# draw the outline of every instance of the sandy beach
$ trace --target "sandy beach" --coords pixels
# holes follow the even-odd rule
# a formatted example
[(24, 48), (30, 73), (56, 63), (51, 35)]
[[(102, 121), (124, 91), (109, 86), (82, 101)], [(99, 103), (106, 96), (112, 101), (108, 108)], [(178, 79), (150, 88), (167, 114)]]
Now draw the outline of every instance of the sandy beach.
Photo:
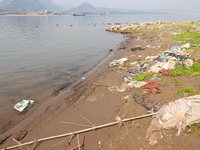
[[(26, 133), (21, 142), (25, 143), (31, 141), (47, 137), (69, 133), (113, 122), (115, 122), (117, 117), (123, 119), (139, 116), (147, 114), (147, 110), (139, 105), (131, 98), (123, 98), (126, 96), (135, 94), (140, 95), (144, 95), (144, 89), (138, 88), (134, 88), (121, 92), (112, 92), (108, 90), (109, 87), (121, 85), (124, 81), (130, 62), (140, 62), (147, 56), (151, 55), (153, 56), (175, 45), (179, 45), (184, 44), (167, 37), (171, 32), (164, 29), (161, 36), (157, 30), (153, 31), (145, 30), (129, 34), (130, 38), (123, 42), (117, 51), (110, 51), (113, 55), (102, 64), (95, 67), (90, 74), (86, 74), (85, 79), (75, 83), (70, 89), (64, 89), (56, 96), (49, 94), (51, 90), (46, 89), (40, 93), (32, 94), (37, 98), (43, 99), (43, 102), (38, 103), (26, 113), (21, 116), (19, 120), (16, 119), (12, 124), (5, 126), (5, 132), (0, 135), (0, 139), (4, 139), (8, 137), (0, 146), (1, 149), (18, 144), (12, 138), (21, 137), (23, 132)], [(149, 145), (145, 138), (147, 129), (150, 124), (152, 116), (134, 120), (119, 124), (98, 129), (76, 135), (53, 139), (38, 143), (35, 149), (40, 150), (62, 150), (67, 149), (71, 150), (78, 149), (77, 145), (83, 144), (82, 149), (89, 150), (101, 149), (104, 150), (163, 150), (171, 149), (176, 150), (180, 149), (185, 150), (191, 149), (196, 150), (200, 148), (199, 138), (197, 133), (182, 132), (180, 136), (176, 136), (177, 130), (175, 129), (166, 131), (163, 139), (159, 139), (159, 143), (153, 146)], [(149, 94), (148, 99), (159, 102), (161, 106), (168, 102), (174, 101), (184, 96), (176, 93), (177, 90), (189, 85), (196, 89), (198, 95), (200, 90), (199, 77), (197, 76), (190, 77), (184, 76), (173, 77), (167, 76), (162, 76), (163, 87), (160, 87), (161, 93)], [(115, 59), (118, 59), (128, 57), (128, 61), (121, 66), (110, 67), (108, 63)], [(192, 54), (197, 57), (196, 60), (200, 59), (200, 51), (196, 51)], [(131, 51), (135, 47), (142, 47), (144, 50)], [(6, 130), (14, 124), (13, 128)], [(19, 149), (27, 149), (26, 146)], [(33, 145), (28, 145), (30, 149)], [(178, 32), (177, 27), (175, 32)], [(179, 81), (180, 84), (174, 81)]]

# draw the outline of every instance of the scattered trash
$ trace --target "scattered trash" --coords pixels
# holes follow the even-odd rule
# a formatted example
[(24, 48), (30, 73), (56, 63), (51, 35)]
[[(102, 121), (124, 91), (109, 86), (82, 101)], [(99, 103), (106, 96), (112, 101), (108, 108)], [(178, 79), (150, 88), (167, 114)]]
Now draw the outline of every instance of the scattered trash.
[(181, 131), (185, 129), (186, 127), (187, 126), (196, 123), (200, 121), (200, 95), (193, 95), (195, 96), (185, 97), (181, 98), (173, 102), (169, 102), (168, 104), (163, 105), (153, 118), (149, 127), (147, 130), (146, 134), (146, 138), (150, 145), (154, 145), (158, 143), (159, 134), (162, 139), (162, 137), (161, 130), (166, 129), (171, 129), (176, 128), (178, 129), (177, 136), (180, 135)]
[[(144, 72), (147, 73), (159, 73), (159, 71), (162, 70), (164, 70), (160, 72), (161, 75), (168, 75), (169, 71), (174, 69), (179, 65), (183, 66), (184, 67), (189, 67), (193, 65), (193, 60), (190, 58), (191, 54), (192, 51), (179, 48), (182, 47), (186, 47), (190, 46), (188, 44), (186, 45), (187, 44), (180, 46), (173, 46), (171, 49), (173, 50), (168, 50), (164, 51), (156, 56), (147, 56), (145, 57), (145, 61), (142, 63), (137, 65), (136, 63), (130, 64), (131, 68), (132, 67), (129, 72), (134, 74), (134, 72), (138, 71), (142, 73)], [(138, 55), (138, 57), (142, 58), (142, 55)]]
[(156, 82), (148, 82), (148, 83), (140, 87), (147, 90), (144, 91), (144, 93), (150, 93), (148, 94), (153, 93), (153, 94), (160, 93), (161, 92), (159, 86)]
[(120, 58), (122, 59), (114, 60), (111, 62), (109, 64), (110, 67), (114, 66), (121, 65), (125, 62), (128, 61), (128, 58)]
[(145, 49), (141, 47), (134, 47), (136, 48), (131, 48), (132, 51), (136, 51), (139, 50), (140, 51)]
[(28, 105), (32, 105), (35, 101), (36, 100), (23, 100), (19, 102), (14, 106), (14, 109), (20, 112), (24, 111)]
[(139, 104), (146, 109), (147, 113), (150, 113), (148, 114), (153, 113), (154, 113), (158, 111), (157, 108), (159, 108), (160, 104), (160, 103), (152, 101), (151, 99), (147, 99), (147, 95), (145, 94), (141, 96), (143, 97), (138, 96), (140, 95), (135, 94), (133, 95), (134, 101), (138, 104)]

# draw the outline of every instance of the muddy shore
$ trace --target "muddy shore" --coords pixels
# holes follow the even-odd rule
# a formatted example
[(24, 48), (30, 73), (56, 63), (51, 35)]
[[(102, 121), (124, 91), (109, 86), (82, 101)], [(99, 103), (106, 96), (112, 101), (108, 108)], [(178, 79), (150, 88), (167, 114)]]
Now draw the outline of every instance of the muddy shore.
[[(157, 32), (148, 32), (144, 31), (139, 33), (132, 33), (130, 38), (124, 42), (122, 44), (117, 51), (113, 51), (114, 55), (102, 65), (98, 66), (93, 73), (86, 77), (84, 81), (80, 82), (70, 90), (63, 90), (56, 96), (49, 95), (42, 97), (49, 102), (36, 109), (32, 109), (26, 114), (21, 122), (5, 134), (0, 135), (1, 138), (9, 136), (0, 146), (0, 148), (4, 148), (18, 144), (11, 139), (20, 135), (17, 135), (22, 131), (26, 131), (26, 135), (22, 140), (23, 143), (37, 139), (82, 130), (90, 126), (96, 126), (115, 121), (115, 117), (119, 116), (123, 119), (147, 114), (146, 109), (137, 104), (131, 99), (123, 99), (124, 96), (136, 94), (139, 95), (144, 95), (143, 90), (139, 88), (135, 88), (122, 92), (110, 92), (107, 87), (121, 85), (123, 82), (123, 77), (127, 74), (126, 66), (126, 62), (120, 69), (119, 66), (109, 67), (108, 63), (114, 59), (118, 59), (128, 57), (129, 59), (127, 63), (142, 61), (147, 55), (155, 55), (175, 45), (180, 45), (180, 42), (155, 34)], [(78, 140), (76, 135), (71, 141), (69, 146), (68, 143), (70, 137), (58, 138), (53, 140), (49, 140), (38, 144), (36, 149), (39, 150), (52, 149), (56, 149), (60, 150), (65, 149), (76, 149), (78, 141), (82, 144), (84, 139), (84, 149), (92, 150), (95, 149), (114, 149), (146, 150), (151, 149), (156, 150), (165, 149), (181, 149), (185, 150), (190, 149), (199, 149), (200, 145), (199, 142), (198, 135), (184, 132), (178, 137), (175, 136), (176, 130), (167, 131), (168, 136), (164, 136), (164, 139), (160, 140), (158, 145), (150, 146), (145, 139), (145, 133), (151, 121), (151, 117), (144, 118), (127, 122), (120, 126), (120, 124), (89, 132), (80, 134)], [(167, 102), (174, 101), (183, 96), (174, 92), (186, 85), (190, 85), (200, 92), (200, 85), (195, 81), (199, 81), (199, 77), (191, 77), (189, 78), (184, 76), (174, 77), (164, 76), (165, 86), (161, 88), (161, 93), (157, 94), (150, 94), (149, 98), (160, 103), (161, 106)], [(145, 48), (144, 50), (133, 51), (130, 49), (139, 46)], [(181, 81), (182, 85), (177, 85), (176, 80)], [(41, 93), (42, 96), (47, 94)], [(21, 149), (27, 149), (26, 147)], [(199, 52), (194, 53), (199, 54)]]

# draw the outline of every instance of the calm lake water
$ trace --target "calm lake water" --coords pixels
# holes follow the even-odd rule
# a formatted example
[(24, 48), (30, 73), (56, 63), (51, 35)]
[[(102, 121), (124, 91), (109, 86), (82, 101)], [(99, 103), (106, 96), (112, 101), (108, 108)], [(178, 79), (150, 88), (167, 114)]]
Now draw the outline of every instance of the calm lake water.
[(70, 78), (81, 74), (85, 71), (94, 66), (98, 61), (103, 59), (108, 53), (108, 49), (114, 49), (125, 39), (124, 35), (107, 32), (104, 30), (110, 26), (106, 23), (111, 22), (113, 26), (116, 23), (124, 23), (154, 21), (179, 21), (200, 20), (200, 16), (185, 14), (162, 14), (158, 15), (154, 14), (138, 14), (136, 15), (124, 15), (102, 16), (86, 16), (82, 17), (66, 16), (0, 16), (0, 95), (0, 112), (5, 114), (8, 111), (12, 110), (15, 103), (27, 97), (32, 93), (47, 87), (51, 87), (53, 89), (67, 82)]

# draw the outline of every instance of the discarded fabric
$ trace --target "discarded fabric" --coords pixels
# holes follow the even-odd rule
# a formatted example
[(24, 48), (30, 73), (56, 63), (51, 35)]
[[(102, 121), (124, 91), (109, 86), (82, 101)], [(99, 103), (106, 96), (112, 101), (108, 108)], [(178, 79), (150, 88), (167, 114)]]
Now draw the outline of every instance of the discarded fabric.
[(155, 93), (160, 93), (161, 92), (159, 86), (156, 82), (149, 82), (144, 85), (140, 87), (147, 90), (144, 91), (144, 93), (150, 93), (148, 94), (152, 93), (157, 94)]
[(24, 111), (28, 105), (32, 104), (36, 101), (34, 100), (23, 100), (19, 102), (14, 106), (14, 109), (20, 112)]
[(163, 69), (159, 71), (159, 75), (162, 76), (168, 76), (170, 71), (168, 70)]
[(152, 99), (147, 99), (147, 95), (144, 94), (144, 96), (143, 94), (141, 98), (139, 95), (135, 94), (133, 95), (134, 101), (138, 104), (139, 104), (146, 109), (147, 113), (153, 113), (158, 111), (157, 108), (159, 108), (160, 103), (150, 100)]
[(180, 135), (181, 131), (185, 129), (186, 127), (187, 126), (196, 123), (200, 121), (200, 95), (193, 95), (195, 96), (185, 97), (181, 98), (173, 102), (171, 102), (168, 104), (163, 105), (159, 111), (156, 114), (152, 120), (148, 129), (147, 130), (146, 134), (146, 138), (150, 145), (154, 145), (158, 143), (159, 134), (162, 138), (161, 130), (166, 129), (170, 129), (177, 128), (178, 130), (177, 135)]

